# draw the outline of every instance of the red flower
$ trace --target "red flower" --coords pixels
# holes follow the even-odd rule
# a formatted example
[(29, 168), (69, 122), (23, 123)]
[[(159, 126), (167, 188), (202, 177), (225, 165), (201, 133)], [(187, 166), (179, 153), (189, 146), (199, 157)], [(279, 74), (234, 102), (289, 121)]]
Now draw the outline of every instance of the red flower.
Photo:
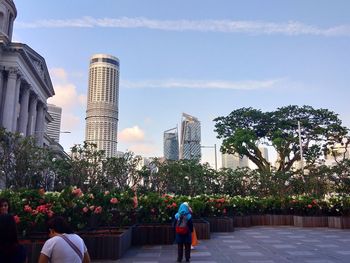
[(50, 219), (54, 214), (55, 213), (51, 210), (49, 210), (48, 209), (47, 214)]
[(15, 214), (14, 219), (16, 223), (16, 224), (20, 223), (20, 217), (16, 215)]
[(177, 205), (174, 201), (171, 206), (175, 208), (176, 206), (177, 208)]
[(310, 204), (306, 207), (311, 208), (312, 208), (312, 205)]
[(314, 199), (313, 201), (312, 199), (312, 204), (315, 205), (317, 205), (317, 201)]
[(25, 205), (24, 207), (24, 211), (27, 212), (31, 213), (32, 212), (32, 208), (28, 205)]

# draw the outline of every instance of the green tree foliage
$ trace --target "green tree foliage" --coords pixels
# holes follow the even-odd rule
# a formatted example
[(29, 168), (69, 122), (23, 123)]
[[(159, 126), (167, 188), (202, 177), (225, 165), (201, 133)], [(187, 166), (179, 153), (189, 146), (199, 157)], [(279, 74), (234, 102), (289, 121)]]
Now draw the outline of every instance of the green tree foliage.
[(299, 120), (302, 128), (301, 138), (303, 154), (308, 163), (312, 164), (320, 157), (323, 152), (326, 152), (329, 146), (341, 141), (348, 131), (346, 127), (342, 126), (342, 122), (335, 113), (326, 109), (315, 109), (310, 106), (298, 106), (292, 105), (279, 108), (275, 111), (267, 112), (251, 108), (243, 108), (232, 111), (228, 116), (219, 117), (215, 119), (215, 130), (218, 134), (218, 138), (223, 139), (221, 151), (230, 154), (237, 153), (241, 156), (247, 156), (257, 166), (260, 171), (269, 172), (271, 169), (271, 164), (263, 156), (259, 148), (260, 145), (271, 146), (276, 150), (278, 157), (278, 164), (277, 171), (285, 172), (290, 170), (293, 164), (301, 158), (298, 130), (298, 122)]
[(17, 133), (11, 133), (0, 128), (0, 178), (6, 188), (16, 189), (25, 188), (38, 188), (42, 187), (47, 188), (50, 183), (51, 184), (53, 171), (51, 164), (52, 162), (53, 154), (49, 149), (37, 147), (35, 141), (32, 137), (24, 137)]

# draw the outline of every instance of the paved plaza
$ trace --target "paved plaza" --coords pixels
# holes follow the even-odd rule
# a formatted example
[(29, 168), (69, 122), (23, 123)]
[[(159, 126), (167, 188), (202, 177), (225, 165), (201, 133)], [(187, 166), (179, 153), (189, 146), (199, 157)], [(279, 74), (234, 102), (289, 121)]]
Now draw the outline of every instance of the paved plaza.
[[(211, 233), (211, 240), (201, 240), (199, 245), (191, 252), (191, 262), (204, 263), (235, 262), (239, 263), (243, 262), (254, 263), (279, 263), (292, 262), (315, 263), (350, 262), (350, 230), (346, 230), (323, 228), (272, 227), (253, 227), (249, 228), (239, 228), (231, 233)], [(177, 249), (176, 245), (163, 245), (155, 246), (131, 247), (123, 257), (122, 259), (115, 261), (94, 261), (106, 263), (116, 262), (125, 263), (163, 263), (176, 262), (177, 253)]]

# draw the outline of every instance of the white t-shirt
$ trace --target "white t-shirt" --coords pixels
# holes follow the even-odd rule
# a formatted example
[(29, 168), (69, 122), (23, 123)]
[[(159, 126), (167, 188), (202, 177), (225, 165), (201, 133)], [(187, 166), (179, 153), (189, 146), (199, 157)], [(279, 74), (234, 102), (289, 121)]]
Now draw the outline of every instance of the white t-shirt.
[[(80, 258), (76, 252), (72, 248), (62, 237), (58, 236), (54, 236), (46, 241), (41, 251), (41, 253), (49, 257), (51, 263), (80, 263), (82, 262)], [(83, 256), (87, 249), (83, 241), (77, 234), (64, 234), (81, 252)]]

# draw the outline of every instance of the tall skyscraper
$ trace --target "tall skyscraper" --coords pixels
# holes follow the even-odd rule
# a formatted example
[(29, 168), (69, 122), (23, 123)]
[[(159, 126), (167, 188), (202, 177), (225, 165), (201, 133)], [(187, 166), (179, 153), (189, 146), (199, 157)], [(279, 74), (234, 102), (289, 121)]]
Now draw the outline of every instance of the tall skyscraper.
[(89, 86), (87, 102), (86, 121), (86, 141), (97, 144), (97, 149), (105, 151), (105, 157), (115, 157), (117, 154), (117, 141), (118, 119), (119, 86), (119, 59), (113, 56), (104, 54), (96, 54), (91, 57), (89, 71)]
[(185, 113), (182, 114), (181, 128), (180, 151), (180, 159), (195, 159), (200, 160), (201, 156), (201, 129), (199, 120), (197, 118)]
[(48, 112), (51, 116), (53, 119), (53, 121), (49, 122), (47, 125), (47, 135), (51, 138), (57, 142), (59, 142), (60, 136), (61, 118), (62, 112), (62, 108), (52, 104), (48, 104)]
[(230, 154), (224, 153), (226, 154), (222, 154), (222, 167), (225, 168), (229, 168), (233, 169), (233, 170), (238, 168), (249, 167), (248, 159), (246, 156), (240, 157), (239, 154)]
[(178, 160), (179, 158), (179, 150), (178, 135), (178, 131), (177, 127), (168, 130), (164, 132), (163, 140), (163, 144), (164, 158), (168, 160)]

